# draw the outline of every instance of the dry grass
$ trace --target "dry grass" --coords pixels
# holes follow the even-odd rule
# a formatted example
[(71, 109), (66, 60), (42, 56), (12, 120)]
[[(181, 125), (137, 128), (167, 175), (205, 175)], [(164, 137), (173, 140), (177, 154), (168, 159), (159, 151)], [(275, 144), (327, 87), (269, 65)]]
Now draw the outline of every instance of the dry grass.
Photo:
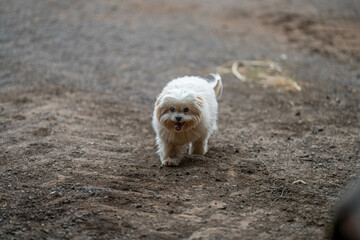
[(220, 74), (227, 74), (232, 73), (235, 77), (241, 81), (246, 82), (253, 82), (261, 85), (265, 87), (274, 87), (280, 90), (291, 91), (301, 91), (302, 89), (300, 85), (295, 80), (290, 77), (283, 71), (281, 66), (277, 63), (270, 61), (235, 61), (231, 62), (228, 62), (216, 68)]

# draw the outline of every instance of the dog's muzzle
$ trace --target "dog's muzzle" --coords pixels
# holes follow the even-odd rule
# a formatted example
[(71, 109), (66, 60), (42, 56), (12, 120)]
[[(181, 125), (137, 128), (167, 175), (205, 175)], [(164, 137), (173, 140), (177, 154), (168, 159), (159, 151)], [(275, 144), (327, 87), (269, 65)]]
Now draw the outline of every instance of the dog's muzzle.
[(184, 121), (183, 123), (179, 122), (174, 122), (174, 126), (176, 131), (181, 131), (182, 130), (184, 126)]

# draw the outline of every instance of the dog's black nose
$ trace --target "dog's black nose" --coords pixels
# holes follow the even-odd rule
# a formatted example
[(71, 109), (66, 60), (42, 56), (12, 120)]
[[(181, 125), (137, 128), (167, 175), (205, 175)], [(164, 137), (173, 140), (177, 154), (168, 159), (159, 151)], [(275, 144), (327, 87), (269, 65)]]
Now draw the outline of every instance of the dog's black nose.
[(178, 116), (174, 118), (178, 121), (179, 121), (183, 118), (182, 117)]

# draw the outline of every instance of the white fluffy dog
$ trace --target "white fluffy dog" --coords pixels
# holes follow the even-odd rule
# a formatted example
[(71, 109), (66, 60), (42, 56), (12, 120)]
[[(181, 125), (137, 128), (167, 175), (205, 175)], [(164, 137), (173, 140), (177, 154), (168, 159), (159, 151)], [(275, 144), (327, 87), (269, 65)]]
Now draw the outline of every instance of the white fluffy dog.
[(157, 98), (153, 115), (152, 125), (156, 133), (156, 140), (158, 147), (158, 151), (162, 164), (166, 166), (176, 166), (180, 163), (182, 150), (186, 144), (190, 143), (189, 154), (197, 154), (202, 155), (206, 153), (208, 140), (211, 134), (217, 130), (217, 117), (218, 107), (217, 98), (219, 98), (222, 92), (222, 84), (221, 77), (217, 74), (211, 74), (214, 80), (207, 80), (199, 77), (187, 76), (175, 79), (167, 84)]

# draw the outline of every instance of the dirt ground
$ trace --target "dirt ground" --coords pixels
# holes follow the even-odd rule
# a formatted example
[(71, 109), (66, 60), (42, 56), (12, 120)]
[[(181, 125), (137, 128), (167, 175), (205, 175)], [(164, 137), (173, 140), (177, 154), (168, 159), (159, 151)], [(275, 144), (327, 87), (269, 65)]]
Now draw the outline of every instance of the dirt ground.
[[(336, 1), (329, 1), (313, 0), (290, 1), (282, 0), (256, 1), (137, 1), (93, 0), (65, 1), (5, 0), (0, 5), (0, 239), (322, 239), (327, 238), (336, 204), (348, 187), (357, 180), (360, 168), (360, 8), (355, 1), (337, 1), (348, 4), (336, 5)], [(210, 139), (208, 153), (204, 156), (185, 156), (180, 167), (161, 167), (156, 151), (155, 135), (151, 127), (151, 116), (156, 95), (170, 79), (185, 75), (206, 75), (225, 62), (235, 60), (269, 60), (280, 63), (286, 74), (296, 80), (302, 88), (301, 92), (290, 92), (277, 87), (264, 87), (253, 81), (241, 82), (230, 73), (222, 75), (224, 86), (223, 96), (219, 103), (219, 132)]]

